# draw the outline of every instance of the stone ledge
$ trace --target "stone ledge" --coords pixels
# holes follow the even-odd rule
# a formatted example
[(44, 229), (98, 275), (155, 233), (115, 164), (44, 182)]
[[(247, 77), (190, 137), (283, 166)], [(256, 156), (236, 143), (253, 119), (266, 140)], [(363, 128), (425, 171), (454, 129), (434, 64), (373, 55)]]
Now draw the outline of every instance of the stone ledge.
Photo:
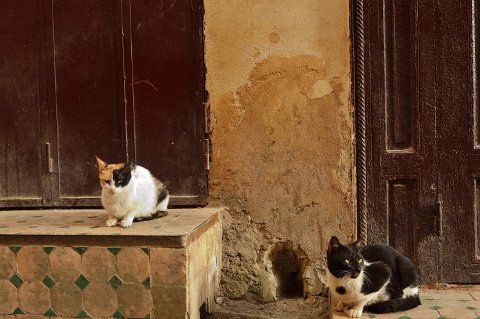
[(0, 211), (0, 245), (19, 244), (25, 245), (34, 244), (40, 245), (45, 244), (68, 245), (113, 245), (128, 246), (149, 245), (176, 248), (185, 247), (192, 241), (203, 233), (210, 227), (220, 221), (221, 208), (192, 208), (190, 209), (171, 209), (167, 216), (149, 221), (134, 223), (132, 227), (124, 229), (119, 226), (113, 227), (108, 227), (104, 224), (107, 219), (107, 213), (102, 209), (54, 210), (32, 210)]
[(214, 298), (219, 285), (222, 262), (222, 228), (220, 216), (221, 208), (170, 210), (167, 216), (159, 219), (135, 224), (129, 229), (105, 226), (106, 214), (103, 210), (10, 211), (0, 213), (0, 318), (22, 319), (55, 317), (62, 318), (94, 318), (103, 319), (112, 318), (200, 319), (201, 308), (208, 313), (212, 311)]

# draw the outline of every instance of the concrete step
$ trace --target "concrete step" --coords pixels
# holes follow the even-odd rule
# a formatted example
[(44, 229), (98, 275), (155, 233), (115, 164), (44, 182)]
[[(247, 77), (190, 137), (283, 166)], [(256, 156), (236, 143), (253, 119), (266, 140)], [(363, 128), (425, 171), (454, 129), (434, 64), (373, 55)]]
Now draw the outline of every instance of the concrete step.
[(37, 317), (84, 318), (200, 318), (201, 306), (211, 311), (215, 294), (218, 287), (221, 267), (221, 209), (213, 208), (195, 209), (172, 209), (167, 216), (150, 221), (135, 223), (131, 228), (105, 227), (106, 214), (103, 210), (7, 211), (0, 212), (0, 318), (33, 318)]

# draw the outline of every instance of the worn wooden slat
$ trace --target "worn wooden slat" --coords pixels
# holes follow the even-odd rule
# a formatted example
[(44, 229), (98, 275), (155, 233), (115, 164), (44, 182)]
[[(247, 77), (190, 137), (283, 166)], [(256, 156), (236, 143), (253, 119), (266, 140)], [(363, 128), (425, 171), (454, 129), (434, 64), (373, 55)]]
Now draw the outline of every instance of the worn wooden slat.
[(45, 128), (41, 115), (45, 100), (44, 89), (45, 82), (41, 78), (43, 72), (42, 31), (43, 1), (22, 2), (10, 0), (0, 2), (0, 49), (0, 200), (14, 198), (20, 201), (24, 198), (36, 197), (43, 198), (42, 176), (44, 168), (43, 162), (44, 156), (42, 144), (42, 140)]
[(471, 273), (480, 273), (480, 264), (475, 262), (475, 230), (477, 226), (474, 205), (475, 184), (473, 171), (477, 171), (480, 166), (480, 158), (474, 148), (474, 124), (475, 120), (473, 112), (473, 89), (474, 85), (472, 81), (475, 70), (472, 47), (472, 26), (477, 24), (472, 23), (472, 18), (478, 22), (478, 14), (474, 17), (472, 11), (474, 7), (478, 12), (478, 3), (474, 3), (475, 8), (469, 0), (454, 4), (442, 2), (438, 3), (437, 29), (438, 34), (437, 38), (438, 54), (436, 64), (438, 117), (440, 124), (437, 129), (438, 138), (443, 142), (439, 146), (439, 163), (440, 177), (439, 188), (442, 195), (443, 210), (442, 214), (443, 249), (443, 259), (444, 279), (449, 282), (475, 282), (475, 277)]
[(139, 164), (149, 168), (157, 176), (168, 183), (172, 194), (180, 196), (195, 196), (195, 200), (188, 204), (205, 204), (207, 186), (205, 164), (205, 144), (204, 91), (202, 2), (197, 0), (185, 1), (173, 1), (139, 0), (131, 3), (131, 12), (132, 72), (134, 118), (135, 158)]
[(113, 162), (125, 161), (125, 123), (123, 96), (123, 71), (121, 33), (120, 0), (97, 1), (93, 0), (74, 1), (54, 1), (53, 8), (55, 58), (56, 100), (54, 114), (57, 121), (57, 142), (58, 168), (55, 173), (59, 181), (59, 203), (68, 207), (68, 197), (73, 195), (77, 197), (94, 195), (99, 193), (95, 156), (96, 154), (108, 161)]

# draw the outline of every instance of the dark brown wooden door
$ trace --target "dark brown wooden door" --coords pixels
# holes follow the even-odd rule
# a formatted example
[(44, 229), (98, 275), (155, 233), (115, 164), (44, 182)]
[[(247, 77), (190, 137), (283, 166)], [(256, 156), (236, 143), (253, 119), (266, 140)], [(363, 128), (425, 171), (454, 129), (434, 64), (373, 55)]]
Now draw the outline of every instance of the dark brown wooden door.
[(359, 93), (357, 85), (357, 102), (361, 101), (358, 95), (363, 93), (365, 98), (365, 132), (358, 132), (365, 140), (367, 235), (368, 242), (387, 242), (414, 260), (418, 267), (423, 282), (473, 283), (480, 282), (479, 219), (478, 215), (479, 199), (480, 155), (478, 127), (477, 67), (478, 4), (471, 1), (376, 1), (363, 2), (363, 21), (357, 22), (356, 27), (364, 27), (364, 91)]
[(112, 162), (120, 162), (129, 158), (146, 167), (169, 185), (173, 205), (200, 205), (206, 202), (206, 177), (203, 49), (201, 1), (98, 0), (45, 0), (28, 2), (8, 0), (0, 3), (0, 38), (2, 49), (0, 56), (0, 122), (0, 207), (67, 207), (98, 206), (100, 193), (94, 154)]
[(43, 0), (25, 2), (12, 0), (0, 1), (0, 73), (0, 195), (3, 205), (9, 206), (21, 202), (27, 205), (41, 205), (46, 194), (45, 164), (45, 153), (40, 141), (47, 140), (46, 91), (45, 81), (38, 80), (46, 77), (45, 71), (42, 67), (45, 63), (45, 53), (43, 49), (43, 31), (44, 21), (38, 13), (43, 11)]
[(55, 103), (51, 103), (50, 115), (56, 120), (50, 124), (52, 149), (56, 156), (52, 174), (52, 203), (67, 206), (96, 205), (98, 200), (99, 190), (96, 171), (91, 167), (95, 160), (91, 154), (96, 154), (110, 161), (126, 159), (126, 142), (123, 68), (122, 13), (121, 1), (111, 0), (102, 1), (90, 0), (75, 1), (67, 0), (56, 0), (51, 4), (51, 16), (46, 21), (52, 21), (51, 43), (54, 47), (49, 49), (53, 56), (54, 65), (51, 69), (49, 87), (55, 86)]
[(205, 95), (203, 49), (203, 19), (202, 0), (179, 1), (135, 0), (132, 4), (129, 17), (131, 50), (131, 73), (127, 73), (128, 88), (134, 88), (132, 97), (134, 106), (131, 118), (134, 147), (130, 152), (135, 155), (137, 162), (151, 168), (153, 173), (166, 179), (175, 197), (174, 201), (180, 205), (206, 204), (207, 187), (206, 168), (205, 112), (204, 107)]

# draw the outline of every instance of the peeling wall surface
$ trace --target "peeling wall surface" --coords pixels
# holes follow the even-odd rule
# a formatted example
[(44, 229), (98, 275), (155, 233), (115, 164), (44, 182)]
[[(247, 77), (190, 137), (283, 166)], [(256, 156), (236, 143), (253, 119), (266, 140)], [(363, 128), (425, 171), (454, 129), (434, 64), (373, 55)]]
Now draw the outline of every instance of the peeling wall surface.
[(324, 287), (325, 253), (330, 235), (336, 235), (348, 241), (354, 237), (356, 221), (354, 206), (353, 118), (350, 97), (350, 67), (349, 8), (347, 0), (205, 0), (205, 38), (206, 80), (211, 110), (210, 136), (212, 145), (211, 166), (209, 177), (210, 204), (226, 206), (230, 212), (224, 219), (224, 267), (222, 277), (222, 292), (226, 297), (272, 301), (289, 292), (282, 289), (289, 286), (278, 272), (286, 271), (301, 278), (305, 295), (322, 293)]

